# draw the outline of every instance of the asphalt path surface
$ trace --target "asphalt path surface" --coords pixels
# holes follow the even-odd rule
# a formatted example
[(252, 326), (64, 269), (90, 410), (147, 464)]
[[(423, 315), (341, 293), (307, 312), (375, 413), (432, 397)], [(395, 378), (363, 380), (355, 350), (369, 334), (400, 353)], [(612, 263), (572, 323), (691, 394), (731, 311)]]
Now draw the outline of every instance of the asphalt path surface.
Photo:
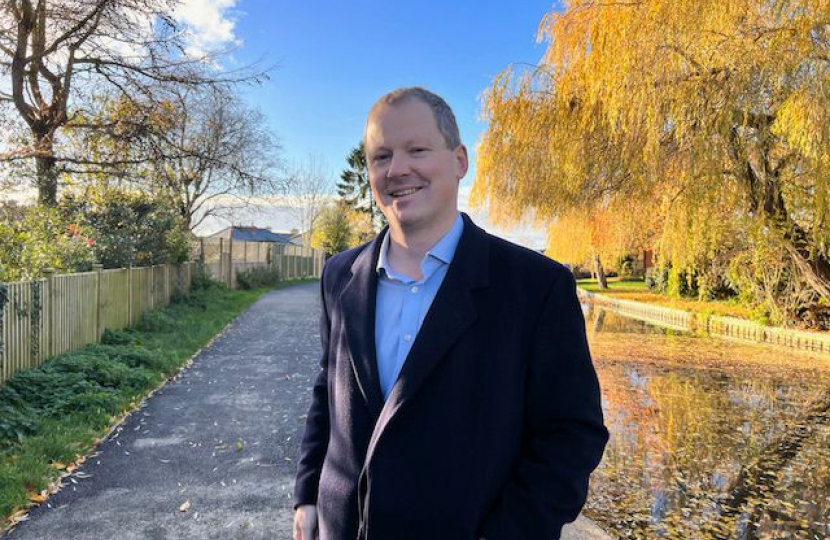
[(63, 480), (64, 486), (2, 538), (12, 540), (99, 540), (250, 539), (287, 540), (291, 538), (293, 480), (298, 450), (319, 358), (319, 283), (308, 283), (268, 292), (194, 357), (192, 364), (142, 403), (75, 473)]

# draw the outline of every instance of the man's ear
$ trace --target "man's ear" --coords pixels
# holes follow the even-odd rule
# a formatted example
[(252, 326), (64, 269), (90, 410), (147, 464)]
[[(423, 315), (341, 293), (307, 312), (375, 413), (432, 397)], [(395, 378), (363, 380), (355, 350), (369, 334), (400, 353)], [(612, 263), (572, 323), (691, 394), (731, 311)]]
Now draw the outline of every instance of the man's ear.
[(455, 150), (455, 154), (457, 162), (458, 168), (458, 178), (459, 180), (465, 176), (467, 172), (469, 165), (467, 148), (463, 144), (459, 144), (459, 145)]

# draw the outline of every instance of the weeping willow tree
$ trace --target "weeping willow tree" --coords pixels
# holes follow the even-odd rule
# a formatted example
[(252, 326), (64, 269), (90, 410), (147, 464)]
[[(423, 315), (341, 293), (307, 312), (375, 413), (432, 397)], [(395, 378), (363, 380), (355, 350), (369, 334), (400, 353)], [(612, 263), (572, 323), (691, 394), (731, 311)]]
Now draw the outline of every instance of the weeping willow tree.
[[(830, 0), (671, 0), (638, 0), (627, 2), (573, 0), (563, 12), (549, 13), (540, 24), (539, 37), (550, 42), (541, 63), (533, 69), (509, 69), (498, 76), (485, 96), (483, 112), (489, 125), (480, 142), (472, 203), (487, 206), (494, 220), (507, 223), (529, 213), (539, 222), (570, 213), (614, 206), (625, 213), (625, 201), (648, 201), (663, 220), (658, 255), (677, 267), (693, 268), (722, 250), (766, 249), (783, 271), (767, 293), (779, 297), (796, 281), (811, 290), (811, 302), (830, 297), (830, 76)], [(764, 286), (764, 262), (742, 269), (745, 287)]]
[(650, 246), (655, 232), (659, 227), (652, 214), (641, 206), (641, 201), (627, 200), (623, 209), (610, 202), (607, 206), (600, 205), (590, 208), (577, 210), (558, 215), (547, 227), (547, 245), (546, 254), (555, 259), (592, 268), (602, 289), (607, 288), (606, 271), (609, 262), (614, 263), (633, 253), (637, 253)]

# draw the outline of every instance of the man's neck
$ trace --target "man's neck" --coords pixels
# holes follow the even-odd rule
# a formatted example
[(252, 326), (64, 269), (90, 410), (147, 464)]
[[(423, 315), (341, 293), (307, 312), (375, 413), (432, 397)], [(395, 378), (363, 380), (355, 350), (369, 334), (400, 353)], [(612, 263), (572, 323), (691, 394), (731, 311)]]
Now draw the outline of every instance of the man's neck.
[(421, 262), (429, 250), (433, 248), (439, 241), (452, 228), (457, 215), (457, 211), (448, 223), (438, 227), (426, 230), (403, 230), (390, 226), (389, 230), (390, 238), (387, 257), (391, 265), (396, 271), (416, 279), (422, 279)]

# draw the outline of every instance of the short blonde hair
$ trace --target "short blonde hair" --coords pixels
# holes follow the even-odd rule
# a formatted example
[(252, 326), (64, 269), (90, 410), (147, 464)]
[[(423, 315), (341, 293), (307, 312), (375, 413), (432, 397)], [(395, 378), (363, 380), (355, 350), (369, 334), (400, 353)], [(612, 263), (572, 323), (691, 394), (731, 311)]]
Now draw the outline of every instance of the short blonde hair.
[[(405, 87), (396, 89), (386, 94), (376, 101), (371, 108), (366, 123), (373, 113), (380, 105), (393, 106), (415, 99), (427, 104), (432, 111), (438, 128), (443, 137), (448, 148), (453, 150), (461, 144), (460, 134), (454, 113), (445, 100), (436, 94), (422, 87)], [(364, 144), (366, 131), (364, 127)]]

